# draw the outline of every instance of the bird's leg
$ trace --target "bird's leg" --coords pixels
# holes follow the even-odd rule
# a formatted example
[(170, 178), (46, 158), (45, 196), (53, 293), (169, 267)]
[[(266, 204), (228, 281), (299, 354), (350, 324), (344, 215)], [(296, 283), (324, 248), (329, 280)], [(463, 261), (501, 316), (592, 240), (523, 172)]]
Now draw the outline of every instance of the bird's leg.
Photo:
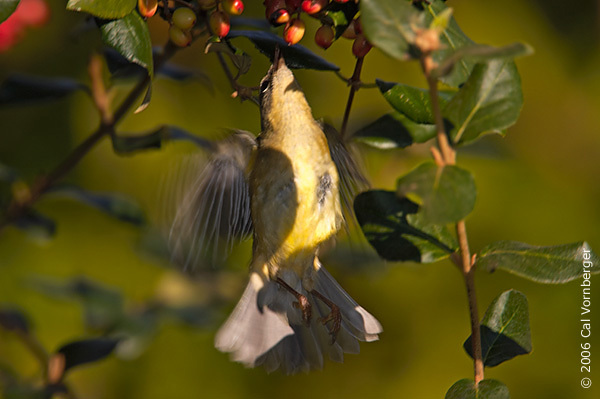
[(302, 318), (304, 322), (307, 326), (310, 324), (310, 320), (312, 312), (312, 308), (306, 296), (300, 293), (295, 290), (290, 286), (282, 279), (278, 276), (277, 281), (278, 283), (289, 292), (296, 297), (297, 301), (293, 303), (294, 306), (302, 310)]
[(325, 317), (319, 319), (324, 325), (332, 320), (332, 325), (328, 329), (330, 335), (332, 339), (331, 344), (335, 342), (337, 334), (340, 330), (342, 317), (339, 307), (330, 300), (316, 290), (312, 290), (311, 293), (317, 297), (331, 309), (330, 313)]

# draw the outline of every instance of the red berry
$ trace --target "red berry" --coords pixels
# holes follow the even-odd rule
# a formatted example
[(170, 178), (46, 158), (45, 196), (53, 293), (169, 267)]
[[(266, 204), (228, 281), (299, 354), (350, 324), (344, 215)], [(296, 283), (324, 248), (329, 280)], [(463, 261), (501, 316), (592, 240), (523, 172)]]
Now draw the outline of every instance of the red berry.
[(316, 44), (325, 49), (329, 48), (333, 42), (335, 37), (335, 33), (333, 28), (328, 25), (322, 25), (316, 32), (315, 36), (315, 40)]
[(345, 3), (349, 1), (350, 0), (333, 0), (336, 2), (341, 3)]
[(29, 26), (40, 27), (44, 25), (48, 22), (50, 15), (50, 8), (44, 0), (21, 0), (14, 14), (23, 25)]
[(369, 52), (372, 47), (372, 46), (363, 35), (359, 35), (355, 40), (352, 47), (352, 51), (354, 55), (358, 58), (362, 58), (363, 57)]
[(302, 3), (302, 10), (308, 14), (311, 15), (315, 14), (319, 12), (328, 4), (329, 0), (304, 0)]
[(235, 15), (241, 15), (244, 9), (244, 4), (242, 0), (224, 0), (222, 3), (224, 10), (230, 14)]
[(221, 11), (216, 11), (211, 14), (209, 22), (212, 30), (215, 35), (221, 38), (226, 36), (229, 32), (230, 28), (230, 23), (229, 16), (225, 13)]
[(190, 45), (192, 40), (192, 36), (190, 30), (183, 30), (173, 24), (169, 29), (169, 36), (171, 41), (176, 45), (180, 47), (185, 47)]
[(20, 40), (23, 35), (25, 27), (19, 19), (13, 14), (6, 20), (0, 24), (0, 52), (7, 51)]
[(353, 40), (354, 39), (357, 37), (356, 29), (356, 25), (355, 21), (357, 20), (353, 20), (348, 26), (347, 28), (342, 35), (344, 38)]
[(284, 31), (284, 39), (289, 45), (293, 45), (299, 42), (302, 38), (304, 34), (305, 30), (305, 25), (303, 21), (299, 19), (292, 19), (286, 27)]
[(158, 5), (158, 1), (156, 0), (138, 0), (138, 10), (141, 16), (145, 18), (150, 18), (156, 13)]

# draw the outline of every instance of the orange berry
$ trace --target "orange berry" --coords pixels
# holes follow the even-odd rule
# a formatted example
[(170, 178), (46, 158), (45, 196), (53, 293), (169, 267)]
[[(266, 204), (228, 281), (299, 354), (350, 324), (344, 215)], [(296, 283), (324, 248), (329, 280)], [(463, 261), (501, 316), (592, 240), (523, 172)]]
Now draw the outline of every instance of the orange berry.
[(224, 0), (222, 3), (223, 9), (227, 12), (232, 15), (241, 15), (244, 9), (244, 4), (242, 0)]
[(138, 0), (138, 10), (141, 16), (145, 18), (150, 18), (156, 13), (158, 5), (158, 1), (156, 0)]
[(230, 28), (230, 23), (229, 16), (225, 13), (221, 11), (216, 11), (211, 14), (209, 22), (212, 30), (215, 35), (221, 38), (226, 36), (229, 32)]
[(302, 10), (308, 14), (311, 15), (315, 14), (321, 11), (329, 2), (329, 0), (304, 0), (302, 3)]
[(293, 45), (299, 42), (302, 38), (304, 34), (305, 30), (305, 25), (303, 21), (299, 19), (292, 19), (286, 27), (284, 31), (284, 39), (289, 45)]

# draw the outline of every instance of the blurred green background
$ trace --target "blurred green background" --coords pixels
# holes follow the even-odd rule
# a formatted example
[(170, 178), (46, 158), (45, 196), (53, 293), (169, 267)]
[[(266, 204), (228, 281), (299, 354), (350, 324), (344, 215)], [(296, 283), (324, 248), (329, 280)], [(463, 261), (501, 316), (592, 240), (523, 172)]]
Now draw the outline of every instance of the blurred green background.
[[(42, 344), (49, 352), (70, 341), (96, 334), (85, 327), (81, 302), (39, 291), (39, 279), (60, 285), (80, 276), (123, 295), (126, 314), (137, 314), (151, 302), (202, 309), (208, 314), (198, 327), (174, 317), (162, 317), (139, 351), (124, 350), (102, 361), (74, 370), (66, 379), (80, 398), (301, 398), (441, 398), (457, 379), (472, 377), (472, 364), (461, 345), (470, 333), (466, 296), (460, 273), (447, 261), (431, 265), (381, 263), (374, 260), (366, 243), (341, 244), (323, 262), (349, 293), (384, 324), (380, 342), (361, 345), (361, 355), (348, 355), (344, 364), (326, 362), (324, 370), (292, 377), (244, 368), (213, 348), (214, 334), (243, 289), (249, 257), (248, 242), (235, 251), (223, 272), (203, 272), (191, 279), (173, 268), (160, 254), (160, 243), (155, 238), (155, 223), (161, 211), (159, 182), (171, 165), (194, 148), (187, 143), (170, 143), (162, 149), (124, 157), (115, 155), (109, 142), (103, 140), (66, 179), (89, 190), (125, 193), (139, 203), (148, 215), (149, 226), (141, 228), (120, 222), (77, 202), (49, 197), (35, 207), (59, 224), (54, 239), (34, 239), (11, 226), (0, 233), (0, 306), (15, 306), (27, 313)], [(599, 11), (597, 2), (532, 1), (472, 2), (448, 1), (462, 30), (476, 42), (501, 45), (523, 40), (535, 48), (535, 55), (517, 60), (526, 101), (520, 119), (504, 139), (493, 135), (459, 152), (459, 164), (473, 172), (478, 186), (478, 203), (466, 223), (474, 252), (493, 240), (512, 239), (542, 246), (587, 240), (596, 251), (600, 251), (600, 95)], [(534, 352), (486, 370), (486, 377), (502, 380), (509, 388), (513, 398), (598, 398), (600, 341), (596, 316), (592, 330), (592, 388), (580, 388), (580, 322), (581, 290), (577, 281), (557, 286), (535, 284), (501, 272), (491, 275), (480, 271), (476, 280), (481, 315), (494, 297), (512, 287), (528, 295)], [(201, 84), (156, 80), (150, 107), (140, 114), (127, 116), (119, 131), (139, 133), (166, 122), (210, 138), (226, 127), (260, 131), (257, 107), (231, 98), (229, 86), (213, 54), (205, 55), (200, 41), (174, 58), (177, 63), (205, 71), (214, 84), (214, 93)], [(55, 102), (0, 109), (0, 162), (21, 172), (27, 181), (51, 169), (97, 127), (98, 117), (84, 93)], [(64, 11), (63, 1), (51, 1), (53, 19), (43, 29), (31, 30), (17, 47), (0, 55), (0, 79), (15, 72), (53, 76), (68, 76), (87, 81), (86, 64), (100, 37), (94, 32), (73, 35), (73, 27), (82, 22), (82, 15)], [(300, 71), (296, 73), (317, 118), (325, 117), (339, 127), (348, 93), (344, 83), (331, 73)], [(373, 187), (392, 189), (397, 177), (430, 156), (426, 145), (405, 150), (381, 151), (360, 147)], [(424, 87), (424, 81), (415, 63), (399, 64), (376, 50), (366, 57), (363, 78), (366, 83), (378, 78)], [(40, 375), (38, 363), (12, 334), (0, 330), (0, 364), (16, 371), (26, 381)], [(352, 113), (350, 129), (354, 131), (390, 110), (377, 90), (360, 90)], [(351, 75), (354, 62), (349, 41), (340, 41), (324, 53), (311, 42), (316, 25), (310, 23), (303, 44), (342, 67), (342, 74)], [(252, 70), (242, 81), (255, 86), (268, 68), (268, 61), (243, 38), (235, 42), (253, 56)], [(155, 17), (150, 23), (155, 44), (165, 43), (167, 25)], [(246, 16), (263, 16), (262, 1), (246, 0)], [(130, 86), (126, 84), (118, 90), (120, 99)]]

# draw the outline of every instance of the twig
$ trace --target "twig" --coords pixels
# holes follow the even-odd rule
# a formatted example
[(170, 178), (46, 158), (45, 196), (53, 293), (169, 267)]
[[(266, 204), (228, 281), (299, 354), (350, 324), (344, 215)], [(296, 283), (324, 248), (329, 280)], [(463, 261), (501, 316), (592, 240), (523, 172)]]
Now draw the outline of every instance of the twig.
[[(450, 257), (462, 272), (466, 288), (468, 300), (470, 317), (473, 360), (474, 358), (474, 380), (476, 386), (484, 377), (484, 368), (481, 343), (480, 325), (474, 279), (474, 261), (471, 257), (467, 234), (465, 221), (461, 220), (456, 223), (456, 232), (459, 243), (459, 254)], [(435, 67), (430, 51), (424, 53), (420, 61), (428, 84), (432, 107), (437, 133), (437, 141), (439, 149), (432, 149), (432, 153), (438, 166), (455, 165), (456, 161), (456, 152), (449, 143), (447, 134), (444, 125), (439, 100), (439, 95), (436, 78), (432, 72)]]
[(364, 61), (364, 57), (357, 57), (357, 59), (352, 77), (348, 81), (350, 86), (350, 90), (347, 101), (343, 119), (341, 128), (340, 133), (341, 138), (344, 139), (346, 134), (347, 128), (350, 112), (356, 91), (360, 88), (360, 76), (362, 68)]

